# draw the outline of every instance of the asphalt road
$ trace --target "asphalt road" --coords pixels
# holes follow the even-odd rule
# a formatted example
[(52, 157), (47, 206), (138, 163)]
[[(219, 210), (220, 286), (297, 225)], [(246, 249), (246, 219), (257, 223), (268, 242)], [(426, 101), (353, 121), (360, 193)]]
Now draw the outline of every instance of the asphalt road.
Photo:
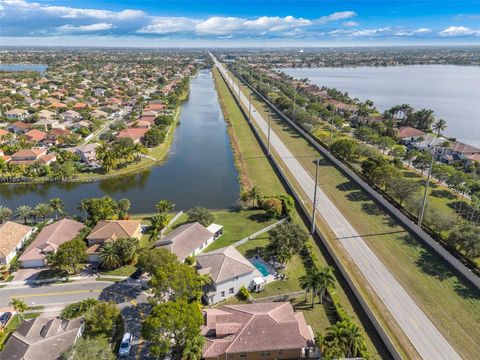
[[(461, 358), (400, 284), (382, 263), (354, 228), (322, 190), (318, 186), (317, 193), (317, 214), (327, 222), (343, 246), (364, 276), (370, 284), (372, 288), (388, 309), (395, 320), (423, 359), (445, 359), (452, 360)], [(271, 130), (270, 139), (270, 146), (275, 150), (291, 173), (296, 179), (313, 202), (314, 180), (275, 133)], [(252, 119), (266, 136), (268, 132), (268, 123), (252, 106)], [(229, 81), (234, 93), (238, 94), (239, 90), (222, 65), (214, 58), (217, 67)], [(241, 92), (241, 102), (248, 108), (248, 98)]]

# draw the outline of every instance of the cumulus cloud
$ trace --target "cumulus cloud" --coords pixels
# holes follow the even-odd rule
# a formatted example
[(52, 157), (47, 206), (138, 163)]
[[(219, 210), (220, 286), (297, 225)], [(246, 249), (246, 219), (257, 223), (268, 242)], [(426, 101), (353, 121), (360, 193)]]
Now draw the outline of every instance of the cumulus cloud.
[(420, 29), (412, 30), (401, 30), (395, 33), (396, 36), (406, 36), (425, 35), (429, 34), (433, 31), (431, 29), (425, 28), (418, 28)]
[(351, 27), (358, 26), (359, 24), (358, 22), (352, 21), (348, 21), (341, 24), (346, 27)]
[(442, 36), (452, 37), (463, 36), (480, 36), (480, 30), (477, 30), (462, 26), (450, 26), (438, 33)]

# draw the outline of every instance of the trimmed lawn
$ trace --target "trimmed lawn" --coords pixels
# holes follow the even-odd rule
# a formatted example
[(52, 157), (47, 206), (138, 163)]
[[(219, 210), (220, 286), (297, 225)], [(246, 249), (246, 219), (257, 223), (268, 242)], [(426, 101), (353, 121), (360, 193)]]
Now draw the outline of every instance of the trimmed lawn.
[[(372, 248), (383, 263), (401, 283), (422, 309), (460, 354), (464, 358), (475, 359), (480, 351), (480, 293), (459, 277), (452, 270), (436, 253), (410, 234), (390, 215), (372, 201), (359, 186), (355, 184), (325, 159), (322, 158), (319, 181), (322, 188), (338, 208), (364, 238), (365, 242)], [(273, 117), (272, 128), (309, 172), (314, 176), (315, 167), (311, 160), (320, 154), (279, 118)], [(255, 98), (253, 102), (258, 111), (265, 115), (266, 111), (265, 105)], [(244, 93), (248, 91), (243, 87)]]
[(107, 271), (102, 271), (100, 272), (101, 276), (107, 276), (105, 277), (112, 276), (131, 276), (137, 269), (135, 265), (126, 265), (119, 268), (113, 270)]

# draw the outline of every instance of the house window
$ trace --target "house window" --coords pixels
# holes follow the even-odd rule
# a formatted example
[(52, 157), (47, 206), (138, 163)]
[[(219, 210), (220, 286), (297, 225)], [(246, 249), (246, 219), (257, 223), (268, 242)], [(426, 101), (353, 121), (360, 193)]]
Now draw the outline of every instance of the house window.
[(268, 351), (262, 351), (261, 354), (261, 356), (266, 357), (271, 355), (272, 354)]
[(234, 288), (233, 287), (229, 289), (229, 294), (234, 294)]
[(229, 359), (233, 359), (234, 357), (234, 355), (233, 354), (229, 354), (228, 357)]
[(278, 355), (282, 355), (283, 354), (283, 350), (278, 350)]
[(221, 291), (221, 297), (225, 297), (225, 291)]
[(247, 354), (245, 353), (240, 353), (239, 357), (240, 355), (240, 358), (246, 358), (247, 356)]

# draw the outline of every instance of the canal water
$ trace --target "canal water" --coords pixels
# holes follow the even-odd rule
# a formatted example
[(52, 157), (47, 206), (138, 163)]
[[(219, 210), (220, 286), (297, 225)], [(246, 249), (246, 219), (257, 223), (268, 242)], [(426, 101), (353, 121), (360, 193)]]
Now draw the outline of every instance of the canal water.
[(59, 197), (64, 201), (68, 213), (78, 213), (77, 207), (81, 199), (108, 195), (116, 199), (127, 198), (132, 202), (131, 213), (153, 212), (155, 203), (161, 199), (168, 199), (176, 203), (176, 210), (186, 210), (194, 206), (201, 206), (213, 209), (231, 208), (238, 198), (239, 188), (226, 126), (218, 100), (211, 72), (203, 69), (196, 77), (191, 80), (189, 99), (183, 104), (178, 127), (174, 134), (174, 139), (167, 159), (164, 164), (136, 174), (108, 179), (92, 183), (0, 185), (0, 204), (7, 206), (14, 210), (21, 205), (34, 206), (41, 202), (46, 202), (52, 198)]
[(46, 72), (47, 68), (47, 64), (0, 64), (0, 71), (14, 72), (23, 71), (36, 71), (38, 72), (42, 75)]

